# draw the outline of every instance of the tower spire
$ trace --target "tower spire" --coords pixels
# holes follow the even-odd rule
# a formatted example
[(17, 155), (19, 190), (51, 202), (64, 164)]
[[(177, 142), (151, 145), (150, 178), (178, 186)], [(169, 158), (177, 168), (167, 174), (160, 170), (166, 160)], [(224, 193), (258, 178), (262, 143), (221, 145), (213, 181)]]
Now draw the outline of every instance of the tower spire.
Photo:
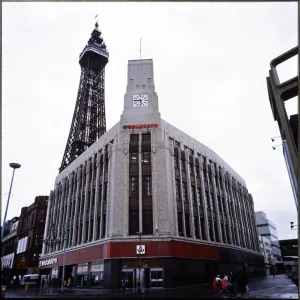
[(106, 124), (104, 90), (105, 67), (108, 61), (109, 55), (105, 44), (101, 36), (101, 32), (98, 28), (98, 20), (87, 44), (80, 55), (79, 59), (79, 63), (81, 67), (81, 74), (77, 98), (69, 135), (60, 168), (60, 172), (64, 169), (98, 139), (106, 132)]

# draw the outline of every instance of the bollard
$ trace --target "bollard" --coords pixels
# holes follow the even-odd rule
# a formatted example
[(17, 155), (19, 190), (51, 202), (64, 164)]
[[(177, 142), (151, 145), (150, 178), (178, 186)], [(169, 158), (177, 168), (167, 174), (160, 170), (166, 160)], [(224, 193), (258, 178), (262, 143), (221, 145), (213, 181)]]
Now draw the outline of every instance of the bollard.
[(28, 285), (26, 283), (24, 287), (25, 293), (27, 293), (28, 289)]

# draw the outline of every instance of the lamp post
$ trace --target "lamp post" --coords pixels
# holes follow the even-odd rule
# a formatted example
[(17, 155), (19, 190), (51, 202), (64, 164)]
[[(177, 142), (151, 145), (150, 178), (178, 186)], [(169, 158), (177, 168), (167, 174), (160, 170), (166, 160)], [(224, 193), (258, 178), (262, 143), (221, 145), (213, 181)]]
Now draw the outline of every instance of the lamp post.
[(139, 268), (138, 280), (137, 293), (141, 293), (141, 275), (140, 277), (141, 273), (141, 250), (142, 252), (141, 245), (141, 240), (142, 232), (138, 232), (139, 236), (139, 240), (138, 257), (138, 270)]
[(15, 170), (21, 167), (22, 166), (18, 163), (10, 163), (9, 165), (12, 169), (13, 167), (13, 172), (11, 181), (10, 188), (8, 196), (8, 200), (7, 201), (5, 213), (4, 217), (3, 222), (1, 233), (1, 240), (3, 240), (5, 225), (7, 213), (9, 205), (9, 203), (12, 187), (14, 176)]

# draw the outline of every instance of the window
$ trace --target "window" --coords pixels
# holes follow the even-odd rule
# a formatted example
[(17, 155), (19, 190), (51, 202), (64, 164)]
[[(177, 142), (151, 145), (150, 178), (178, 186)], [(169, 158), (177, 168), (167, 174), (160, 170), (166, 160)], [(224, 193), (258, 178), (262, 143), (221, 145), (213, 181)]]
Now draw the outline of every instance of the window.
[(133, 82), (133, 79), (130, 79), (130, 83), (132, 86)]
[(151, 160), (151, 153), (149, 152), (142, 152), (142, 163), (145, 164), (150, 164)]
[(151, 194), (151, 176), (143, 176), (143, 184), (142, 189), (143, 187), (142, 191), (144, 196), (151, 196), (152, 192)]
[(102, 226), (102, 238), (105, 238), (106, 232), (106, 214), (103, 214), (102, 220), (103, 218), (102, 223), (103, 221)]
[(199, 188), (197, 188), (197, 196), (199, 203), (200, 207), (202, 203), (201, 202), (201, 189)]
[(176, 156), (174, 156), (174, 168), (178, 169), (179, 168), (178, 157)]
[(104, 189), (103, 202), (106, 202), (107, 200), (107, 182), (105, 182), (104, 185)]
[(142, 88), (145, 89), (145, 85), (142, 85)]
[(142, 219), (143, 217), (143, 233), (146, 234), (153, 234), (153, 223), (152, 210), (143, 210)]
[(200, 175), (199, 166), (196, 166), (195, 170), (196, 168), (196, 177), (199, 178), (200, 178)]
[(130, 142), (131, 144), (135, 144), (138, 145), (139, 139), (139, 135), (137, 134), (131, 134), (130, 137)]
[(176, 199), (179, 200), (181, 199), (180, 194), (180, 183), (178, 179), (175, 180), (176, 190)]
[(195, 233), (195, 237), (198, 239), (200, 239), (199, 229), (198, 224), (198, 218), (196, 215), (194, 218), (194, 223)]
[(129, 160), (130, 164), (138, 164), (138, 153), (134, 152), (131, 152), (129, 155)]
[(137, 210), (130, 210), (129, 213), (129, 235), (136, 235), (139, 230), (139, 211)]
[(180, 236), (183, 236), (183, 223), (182, 216), (182, 212), (178, 212), (177, 214), (178, 222), (178, 231)]
[(130, 177), (129, 178), (129, 195), (132, 196), (137, 196), (138, 194), (138, 176), (132, 176)]
[(189, 163), (189, 169), (191, 178), (192, 177), (194, 177), (194, 168), (192, 163)]
[(191, 237), (190, 224), (190, 219), (188, 214), (185, 214), (185, 221), (186, 231), (186, 235), (187, 237)]
[(181, 160), (181, 169), (182, 173), (186, 173), (185, 162), (184, 160)]
[(210, 201), (209, 196), (207, 190), (205, 193), (205, 200), (207, 209), (210, 209)]
[(182, 185), (183, 199), (183, 201), (188, 202), (187, 193), (187, 185), (188, 184), (184, 183)]
[(197, 204), (196, 193), (195, 185), (194, 187), (192, 184), (191, 188), (192, 196), (192, 202), (193, 204)]
[(149, 145), (151, 142), (151, 134), (147, 133), (149, 134), (142, 134), (142, 144)]

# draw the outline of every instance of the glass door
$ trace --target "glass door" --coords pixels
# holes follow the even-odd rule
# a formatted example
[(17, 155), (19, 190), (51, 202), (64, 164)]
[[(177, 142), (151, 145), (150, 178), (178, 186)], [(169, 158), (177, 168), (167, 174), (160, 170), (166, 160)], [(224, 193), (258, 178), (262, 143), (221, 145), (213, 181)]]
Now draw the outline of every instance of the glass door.
[(150, 269), (150, 287), (151, 289), (158, 288), (163, 288), (163, 270), (162, 268), (159, 268), (155, 269)]
[(134, 270), (132, 269), (124, 269), (122, 270), (122, 274), (121, 281), (124, 277), (125, 278), (128, 280), (127, 283), (126, 288), (132, 290), (134, 287)]

